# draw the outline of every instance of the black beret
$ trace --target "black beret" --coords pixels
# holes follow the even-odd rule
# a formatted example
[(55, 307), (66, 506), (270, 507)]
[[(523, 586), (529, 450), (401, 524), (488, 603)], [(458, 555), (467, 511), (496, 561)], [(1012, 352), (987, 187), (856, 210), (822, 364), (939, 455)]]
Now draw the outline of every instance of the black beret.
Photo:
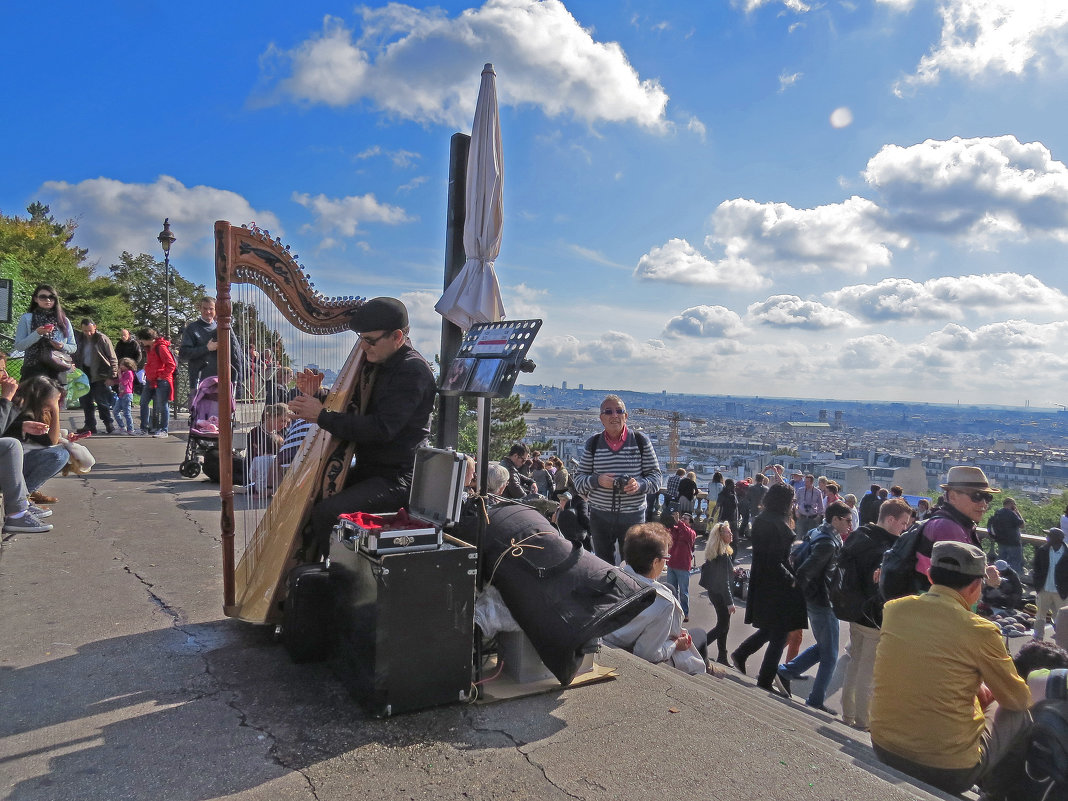
[(389, 332), (408, 327), (408, 317), (406, 308), (400, 300), (389, 297), (378, 297), (367, 301), (351, 313), (350, 317), (349, 326), (352, 331), (359, 333), (382, 330)]

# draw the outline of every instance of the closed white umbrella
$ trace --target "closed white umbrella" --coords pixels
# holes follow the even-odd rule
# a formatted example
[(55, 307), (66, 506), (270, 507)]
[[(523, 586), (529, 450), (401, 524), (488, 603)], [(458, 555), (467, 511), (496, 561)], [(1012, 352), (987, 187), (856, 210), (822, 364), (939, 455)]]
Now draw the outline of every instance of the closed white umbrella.
[(444, 292), (435, 307), (439, 313), (465, 331), (475, 323), (500, 321), (506, 315), (493, 263), (499, 254), (503, 227), (503, 159), (494, 67), (487, 63), (483, 69), (474, 118), (467, 166), (465, 216), (463, 239), (466, 261), (461, 271)]

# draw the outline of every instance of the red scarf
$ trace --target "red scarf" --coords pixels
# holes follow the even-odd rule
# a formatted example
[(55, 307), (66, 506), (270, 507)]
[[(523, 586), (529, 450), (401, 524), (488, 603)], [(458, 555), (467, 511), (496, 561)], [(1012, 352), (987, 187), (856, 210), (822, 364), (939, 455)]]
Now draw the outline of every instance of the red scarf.
[(624, 424), (619, 440), (612, 440), (606, 430), (603, 435), (607, 446), (613, 452), (618, 452), (623, 446), (627, 438), (628, 430), (626, 424)]

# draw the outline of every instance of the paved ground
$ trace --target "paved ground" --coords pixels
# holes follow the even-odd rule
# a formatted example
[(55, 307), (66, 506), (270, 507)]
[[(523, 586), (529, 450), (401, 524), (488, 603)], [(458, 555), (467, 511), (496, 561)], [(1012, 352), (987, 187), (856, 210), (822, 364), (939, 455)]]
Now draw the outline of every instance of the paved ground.
[[(294, 666), (267, 630), (225, 619), (221, 613), (217, 487), (177, 476), (185, 445), (178, 438), (94, 437), (87, 442), (100, 462), (88, 477), (54, 479), (45, 489), (56, 496), (53, 533), (10, 537), (0, 551), (0, 791), (5, 799), (44, 801), (252, 799), (592, 799), (803, 799), (877, 801), (933, 797), (873, 764), (866, 740), (834, 720), (758, 691), (744, 678), (692, 678), (606, 649), (598, 661), (619, 668), (617, 680), (485, 706), (455, 705), (385, 720), (369, 720), (341, 687), (332, 665)], [(433, 656), (412, 643), (412, 669), (433, 669)], [(695, 624), (712, 615), (707, 599), (693, 596)], [(738, 624), (731, 643), (745, 634)]]

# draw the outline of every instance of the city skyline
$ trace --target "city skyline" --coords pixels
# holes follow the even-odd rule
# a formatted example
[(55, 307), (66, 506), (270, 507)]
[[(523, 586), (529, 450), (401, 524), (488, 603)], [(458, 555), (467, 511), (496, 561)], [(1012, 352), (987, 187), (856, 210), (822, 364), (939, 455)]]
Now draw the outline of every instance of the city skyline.
[(415, 345), (430, 359), (437, 354), (450, 136), (470, 129), (483, 63), (495, 64), (504, 148), (504, 233), (497, 267), (508, 317), (546, 320), (531, 353), (538, 381), (719, 395), (877, 400), (1051, 408), (1068, 394), (1068, 355), (1059, 345), (1067, 331), (1068, 283), (1061, 266), (1068, 227), (1068, 113), (1059, 102), (1068, 78), (1068, 5), (1058, 0), (853, 0), (822, 4), (801, 0), (645, 1), (541, 0), (368, 4), (266, 0), (251, 8), (194, 1), (167, 9), (60, 1), (47, 8), (17, 0), (0, 9), (8, 40), (0, 64), (12, 76), (32, 68), (34, 79), (8, 83), (8, 106), (18, 123), (1, 128), (0, 212), (19, 215), (36, 199), (79, 224), (74, 240), (104, 272), (126, 250), (161, 255), (155, 237), (167, 216), (177, 237), (170, 261), (186, 278), (212, 286), (212, 222), (256, 223), (293, 247), (319, 290), (329, 295), (398, 295), (410, 306)]

